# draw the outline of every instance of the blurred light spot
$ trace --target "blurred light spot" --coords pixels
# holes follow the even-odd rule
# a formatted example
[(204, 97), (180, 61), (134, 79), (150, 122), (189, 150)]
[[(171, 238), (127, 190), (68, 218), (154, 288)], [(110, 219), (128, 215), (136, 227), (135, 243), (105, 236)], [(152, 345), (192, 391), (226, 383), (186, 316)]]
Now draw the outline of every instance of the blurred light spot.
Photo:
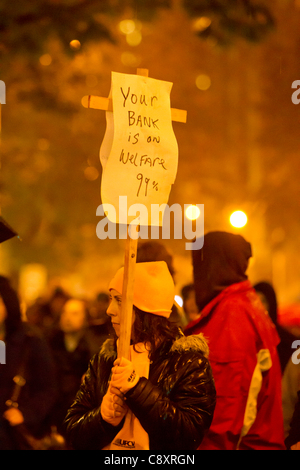
[(97, 179), (99, 175), (98, 169), (92, 166), (88, 166), (84, 171), (85, 178), (88, 180), (93, 181)]
[(80, 49), (81, 45), (80, 41), (75, 39), (71, 41), (70, 42), (70, 47), (75, 50), (76, 50)]
[(199, 17), (201, 18), (197, 18), (193, 23), (193, 29), (196, 31), (203, 31), (208, 28), (211, 24), (211, 19), (207, 17)]
[(39, 59), (39, 62), (42, 64), (40, 65), (46, 66), (50, 65), (52, 61), (52, 59), (51, 55), (47, 53), (47, 54), (42, 55)]
[(183, 306), (183, 300), (179, 295), (175, 295), (175, 299), (174, 297), (176, 303), (181, 307)]
[(39, 150), (44, 151), (48, 150), (50, 145), (49, 140), (48, 140), (44, 138), (39, 138), (41, 139), (38, 139), (37, 145)]
[(136, 25), (134, 20), (126, 19), (128, 20), (123, 20), (119, 23), (119, 27), (120, 31), (124, 34), (129, 34), (133, 32), (136, 29)]
[(90, 74), (86, 76), (86, 85), (89, 87), (93, 87), (97, 85), (98, 83), (98, 79), (96, 75)]
[(200, 210), (197, 206), (193, 205), (190, 205), (186, 210), (185, 212), (186, 216), (189, 220), (196, 220), (200, 215)]
[(136, 46), (140, 44), (142, 40), (142, 35), (140, 31), (136, 30), (131, 33), (126, 35), (126, 39), (127, 43), (131, 46)]
[(240, 228), (244, 227), (247, 223), (247, 215), (242, 211), (236, 211), (232, 213), (230, 217), (230, 222), (232, 226), (236, 228)]
[(123, 65), (131, 67), (136, 67), (140, 64), (141, 60), (140, 57), (130, 52), (123, 52), (121, 56), (121, 61)]
[(209, 76), (204, 74), (201, 74), (197, 76), (196, 80), (196, 84), (197, 88), (203, 91), (205, 91), (209, 89), (211, 85), (211, 80)]

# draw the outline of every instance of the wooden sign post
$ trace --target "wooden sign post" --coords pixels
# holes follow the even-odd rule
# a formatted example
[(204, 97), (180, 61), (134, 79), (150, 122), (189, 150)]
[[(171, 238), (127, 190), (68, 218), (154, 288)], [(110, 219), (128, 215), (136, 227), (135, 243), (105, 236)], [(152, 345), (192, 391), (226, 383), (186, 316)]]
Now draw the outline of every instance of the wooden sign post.
[[(129, 359), (130, 355), (130, 345), (132, 321), (133, 305), (133, 297), (135, 277), (135, 272), (138, 238), (131, 238), (129, 227), (127, 229), (127, 237), (125, 245), (124, 268), (123, 290), (122, 301), (121, 315), (120, 334), (118, 348), (118, 357), (124, 357)], [(131, 228), (135, 231), (139, 230), (136, 225)]]
[[(168, 97), (172, 84), (151, 79), (147, 80), (143, 79), (128, 80), (131, 76), (113, 73), (112, 89), (108, 98), (93, 96), (86, 96), (82, 98), (82, 105), (87, 108), (100, 109), (106, 111), (107, 121), (107, 128), (100, 152), (100, 158), (103, 168), (101, 191), (104, 210), (106, 204), (115, 207), (119, 206), (119, 195), (128, 196), (129, 203), (142, 205), (161, 204), (167, 202), (170, 190), (176, 176), (178, 151), (176, 139), (172, 130), (171, 121), (186, 123), (187, 111), (168, 107)], [(138, 225), (149, 225), (150, 218), (141, 216), (130, 220), (127, 214), (118, 214), (112, 222), (121, 224), (126, 219), (127, 229), (127, 236), (125, 248), (121, 319), (118, 349), (118, 357), (124, 357), (129, 359), (133, 304), (133, 298), (138, 235)], [(148, 78), (148, 69), (137, 69), (137, 76)], [(114, 103), (117, 109), (117, 122), (112, 119), (114, 111)], [(160, 85), (163, 89), (162, 93), (153, 93)], [(146, 111), (138, 114), (139, 107)], [(153, 225), (161, 225), (161, 220), (158, 224), (157, 219)]]

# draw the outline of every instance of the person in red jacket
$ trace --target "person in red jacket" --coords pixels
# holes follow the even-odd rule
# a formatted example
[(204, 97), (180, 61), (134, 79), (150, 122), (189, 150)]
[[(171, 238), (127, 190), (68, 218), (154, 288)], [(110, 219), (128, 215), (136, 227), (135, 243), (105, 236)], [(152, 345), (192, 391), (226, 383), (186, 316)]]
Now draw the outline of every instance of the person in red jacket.
[(210, 361), (216, 386), (217, 398), (214, 416), (211, 427), (198, 449), (209, 450), (285, 450), (281, 396), (281, 370), (276, 348), (279, 341), (276, 329), (262, 305), (246, 274), (249, 259), (252, 255), (251, 246), (242, 236), (224, 232), (210, 232), (205, 235), (203, 249), (192, 251), (196, 300), (202, 316), (188, 325), (185, 331), (186, 335), (203, 333), (208, 342), (210, 350)]

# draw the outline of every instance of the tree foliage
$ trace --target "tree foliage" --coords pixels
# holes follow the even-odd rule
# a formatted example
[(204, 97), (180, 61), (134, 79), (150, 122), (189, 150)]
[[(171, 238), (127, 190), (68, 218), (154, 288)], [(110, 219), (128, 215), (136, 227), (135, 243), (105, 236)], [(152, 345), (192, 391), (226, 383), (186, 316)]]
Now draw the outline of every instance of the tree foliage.
[[(86, 94), (105, 96), (109, 93), (111, 69), (134, 74), (137, 66), (123, 64), (121, 58), (124, 51), (142, 59), (139, 66), (149, 68), (152, 77), (173, 81), (172, 104), (188, 110), (188, 121), (185, 126), (177, 125), (176, 130), (180, 151), (180, 170), (172, 192), (170, 204), (180, 201), (206, 204), (206, 229), (218, 229), (223, 212), (229, 205), (253, 207), (248, 220), (258, 219), (263, 211), (268, 233), (284, 227), (287, 238), (299, 232), (299, 218), (293, 216), (299, 209), (299, 184), (296, 178), (298, 165), (298, 108), (292, 104), (290, 98), (292, 81), (298, 78), (297, 46), (299, 17), (286, 6), (279, 7), (268, 2), (276, 14), (278, 26), (268, 41), (262, 41), (275, 24), (272, 13), (266, 7), (267, 0), (27, 0), (16, 2), (2, 0), (0, 4), (0, 77), (7, 85), (7, 103), (2, 110), (2, 175), (1, 202), (3, 215), (20, 234), (22, 243), (16, 239), (5, 243), (5, 248), (12, 245), (10, 261), (16, 272), (24, 263), (37, 262), (46, 265), (50, 274), (62, 271), (79, 272), (88, 278), (100, 279), (107, 259), (118, 259), (119, 240), (100, 241), (96, 238), (95, 229), (98, 219), (95, 214), (100, 198), (101, 167), (98, 156), (100, 144), (105, 131), (105, 115), (97, 110), (86, 110), (81, 105), (81, 98)], [(143, 40), (138, 47), (130, 47), (119, 29), (119, 21), (129, 18), (139, 19), (143, 26)], [(204, 93), (195, 87), (195, 77), (202, 72), (211, 78), (212, 87)], [(69, 42), (77, 38), (82, 44), (81, 50), (71, 50)], [(53, 59), (49, 65), (43, 65), (39, 59), (44, 53)], [(99, 177), (88, 179), (86, 169), (98, 170)], [(255, 180), (262, 180), (254, 188), (248, 183), (250, 172)], [(261, 41), (257, 47), (252, 47), (253, 42)]]
[(269, 8), (264, 4), (249, 0), (184, 0), (184, 7), (192, 17), (200, 17), (204, 15), (208, 16), (212, 20), (207, 28), (202, 29), (196, 33), (202, 38), (205, 39), (209, 37), (215, 39), (220, 45), (226, 45), (230, 43), (237, 37), (241, 37), (250, 42), (256, 42), (262, 40), (265, 36), (275, 25), (275, 21)]
[[(171, 8), (179, 2), (172, 0), (28, 0), (23, 0), (19, 2), (13, 2), (9, 0), (2, 0), (0, 7), (0, 58), (17, 54), (41, 54), (48, 39), (54, 36), (60, 39), (68, 55), (72, 52), (69, 46), (70, 41), (76, 38), (83, 44), (93, 41), (116, 41), (106, 19), (116, 14), (121, 15), (129, 11), (143, 20), (149, 20), (161, 9)], [(241, 37), (249, 41), (260, 41), (274, 25), (274, 19), (270, 11), (265, 4), (258, 3), (254, 0), (183, 0), (179, 3), (193, 19), (206, 15), (212, 22), (206, 27), (195, 31), (202, 39), (212, 38), (222, 45), (228, 44), (237, 37)]]

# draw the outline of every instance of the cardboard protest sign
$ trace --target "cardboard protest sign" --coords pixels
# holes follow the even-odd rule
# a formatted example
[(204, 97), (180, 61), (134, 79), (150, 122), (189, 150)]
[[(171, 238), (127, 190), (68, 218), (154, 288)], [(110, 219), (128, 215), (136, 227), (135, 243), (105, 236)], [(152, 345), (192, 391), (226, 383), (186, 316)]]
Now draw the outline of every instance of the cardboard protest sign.
[[(156, 212), (157, 216), (151, 215), (151, 204), (167, 204), (171, 187), (175, 180), (178, 163), (178, 146), (172, 126), (172, 120), (170, 102), (170, 95), (172, 83), (138, 75), (131, 75), (112, 72), (112, 82), (110, 96), (113, 106), (113, 111), (106, 111), (107, 127), (100, 151), (100, 158), (103, 168), (101, 187), (101, 197), (104, 210), (106, 204), (112, 204), (115, 208), (116, 219), (111, 222), (129, 224), (136, 216), (136, 210), (133, 215), (124, 212), (119, 204), (119, 197), (126, 195), (128, 207), (138, 204), (145, 206), (147, 210), (141, 210), (138, 224), (143, 225), (162, 225), (162, 213)], [(110, 219), (110, 211), (106, 211)]]
[[(120, 334), (118, 346), (118, 357), (129, 357), (132, 318), (133, 298), (138, 232), (138, 225), (162, 225), (163, 215), (163, 206), (167, 204), (170, 191), (176, 177), (178, 162), (178, 148), (171, 121), (186, 122), (186, 111), (170, 107), (170, 95), (172, 83), (149, 78), (147, 69), (138, 69), (137, 76), (112, 72), (111, 90), (108, 99), (91, 95), (83, 97), (82, 102), (84, 107), (105, 110), (107, 126), (105, 135), (100, 150), (100, 158), (103, 169), (101, 187), (102, 205), (111, 223), (127, 224), (127, 236), (125, 248)], [(151, 209), (152, 205), (158, 205), (161, 209), (153, 214)], [(127, 197), (127, 205), (121, 207), (120, 200)], [(113, 206), (114, 211), (109, 210)]]

